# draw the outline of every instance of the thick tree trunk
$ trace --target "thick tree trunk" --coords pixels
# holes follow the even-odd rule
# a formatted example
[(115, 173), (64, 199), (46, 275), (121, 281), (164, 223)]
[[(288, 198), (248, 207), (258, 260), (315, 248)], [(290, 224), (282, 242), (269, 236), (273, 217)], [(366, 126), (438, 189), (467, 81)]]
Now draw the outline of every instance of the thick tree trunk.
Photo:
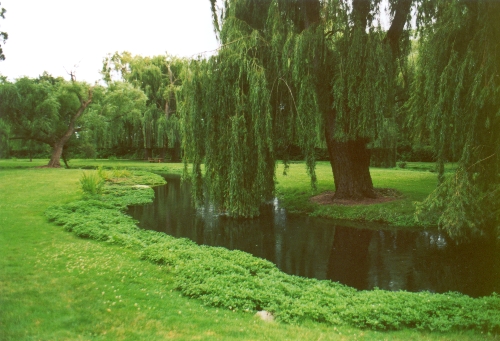
[[(370, 160), (370, 153), (366, 146), (369, 141), (363, 138), (359, 138), (355, 140), (344, 142), (334, 139), (336, 112), (330, 109), (326, 112), (325, 119), (325, 136), (332, 168), (336, 190), (335, 198), (342, 199), (360, 200), (364, 198), (372, 198), (376, 196), (369, 170)], [(398, 43), (411, 7), (411, 0), (399, 0), (394, 7), (395, 14), (386, 38), (391, 46), (394, 58), (398, 55), (399, 45)], [(360, 25), (364, 29), (369, 23), (370, 2), (363, 0), (353, 0), (353, 17), (356, 25)]]
[(51, 158), (47, 166), (53, 168), (59, 168), (61, 167), (60, 160), (62, 153), (64, 145), (64, 142), (60, 141), (56, 142), (52, 147), (53, 148)]
[(369, 168), (370, 162), (370, 153), (366, 146), (368, 140), (364, 139), (358, 139), (353, 141), (341, 142), (334, 139), (333, 134), (335, 126), (333, 120), (335, 113), (331, 112), (329, 117), (326, 121), (325, 132), (325, 136), (336, 189), (335, 196), (336, 199), (341, 199), (360, 200), (364, 198), (372, 198), (376, 196), (374, 190)]
[(355, 141), (341, 142), (331, 141), (328, 146), (330, 161), (332, 168), (336, 190), (335, 194), (335, 198), (340, 199), (345, 199), (360, 200), (364, 198), (374, 198), (375, 194), (371, 177), (369, 170), (370, 155), (369, 151), (366, 147), (366, 140), (357, 140)]
[(75, 131), (75, 126), (77, 119), (81, 116), (92, 100), (93, 88), (90, 88), (88, 92), (88, 99), (84, 101), (80, 97), (81, 106), (73, 116), (70, 121), (68, 128), (62, 137), (58, 139), (55, 139), (55, 141), (52, 145), (53, 149), (52, 154), (47, 167), (56, 168), (60, 168), (60, 160), (63, 150), (64, 146), (74, 133)]

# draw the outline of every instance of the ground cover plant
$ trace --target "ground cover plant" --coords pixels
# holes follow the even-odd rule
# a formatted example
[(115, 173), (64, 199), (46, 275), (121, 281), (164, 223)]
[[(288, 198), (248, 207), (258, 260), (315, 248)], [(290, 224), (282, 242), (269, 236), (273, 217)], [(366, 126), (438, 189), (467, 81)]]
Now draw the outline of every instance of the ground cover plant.
[(286, 275), (270, 262), (256, 258), (246, 253), (219, 248), (200, 246), (186, 239), (178, 239), (157, 232), (138, 229), (132, 219), (123, 213), (126, 205), (143, 203), (152, 199), (152, 190), (148, 187), (126, 186), (131, 183), (149, 184), (162, 182), (160, 176), (156, 181), (152, 174), (146, 179), (147, 173), (135, 173), (133, 181), (108, 181), (102, 196), (90, 195), (84, 200), (50, 208), (47, 212), (49, 219), (82, 237), (104, 241), (142, 251), (142, 258), (165, 266), (176, 275), (176, 288), (187, 296), (198, 298), (208, 305), (234, 310), (254, 311), (263, 309), (271, 312), (281, 321), (293, 323), (309, 320), (335, 325), (346, 324), (360, 328), (395, 329), (406, 327), (428, 330), (475, 329), (488, 332), (500, 332), (500, 297), (494, 295), (480, 299), (474, 299), (458, 294), (439, 295), (427, 293), (388, 292), (379, 290), (371, 291), (358, 291), (330, 281), (321, 281)]
[[(45, 170), (2, 171), (2, 211), (3, 222), (15, 225), (8, 230), (2, 227), (2, 247), (9, 257), (2, 257), (6, 271), (17, 276), (0, 276), (6, 279), (1, 287), (6, 288), (1, 307), (8, 308), (0, 316), (2, 325), (9, 325), (5, 339), (28, 339), (30, 335), (45, 335), (44, 339), (75, 339), (77, 334), (82, 339), (156, 339), (173, 338), (186, 340), (200, 334), (202, 339), (319, 339), (333, 339), (346, 334), (348, 339), (381, 338), (419, 339), (424, 338), (477, 338), (498, 327), (498, 297), (494, 296), (478, 300), (456, 294), (443, 295), (400, 293), (377, 291), (361, 292), (336, 284), (284, 275), (271, 264), (242, 252), (197, 246), (191, 242), (137, 229), (129, 217), (121, 213), (125, 203), (147, 201), (151, 198), (149, 188), (131, 187), (139, 178), (121, 177), (121, 184), (109, 181), (101, 196), (87, 195), (77, 206), (74, 201), (48, 212), (59, 224), (70, 218), (64, 227), (83, 237), (98, 239), (107, 243), (72, 239), (40, 220), (41, 211), (49, 205), (38, 197), (46, 188), (50, 178), (61, 178), (61, 171), (71, 175), (55, 186), (59, 189), (64, 185), (73, 189), (61, 197), (67, 201), (80, 199), (75, 193), (82, 170)], [(35, 230), (35, 237), (44, 240), (37, 234), (42, 233), (48, 240), (41, 242), (31, 260), (35, 263), (28, 273), (22, 273), (23, 262), (14, 263), (12, 253), (23, 253), (21, 246)], [(300, 324), (292, 326), (279, 324), (271, 328), (257, 324), (245, 310), (261, 309), (267, 308), (282, 320)], [(369, 330), (402, 328), (407, 326), (430, 330), (447, 330), (451, 328), (476, 328), (476, 332), (433, 334), (407, 331), (380, 334)], [(34, 224), (16, 223), (14, 218), (29, 207), (22, 196), (22, 189), (35, 195), (36, 214), (29, 217), (38, 221)], [(49, 289), (52, 282), (61, 287), (66, 280), (71, 288), (62, 297)], [(35, 277), (36, 286), (15, 288), (20, 280)], [(32, 178), (36, 171), (36, 184), (12, 185), (24, 177)], [(235, 327), (214, 328), (213, 321), (222, 321)], [(123, 295), (117, 295), (114, 290), (124, 291), (134, 299), (124, 302)], [(28, 304), (33, 298), (49, 307), (49, 314), (36, 303)], [(27, 322), (19, 319), (29, 311), (37, 312)], [(83, 299), (82, 295), (92, 295), (100, 304)], [(176, 292), (202, 300), (183, 300)], [(17, 242), (4, 248), (13, 236), (18, 236)], [(142, 178), (142, 183), (156, 183), (153, 175), (149, 180)], [(63, 301), (56, 303), (48, 299), (55, 295)], [(332, 327), (311, 320), (335, 323)], [(347, 324), (363, 326), (368, 329), (352, 328)], [(174, 328), (161, 327), (161, 320)], [(65, 312), (53, 320), (50, 315)], [(197, 321), (191, 323), (184, 321), (186, 317)], [(117, 311), (125, 316), (112, 317)], [(68, 239), (77, 246), (67, 246)], [(162, 295), (171, 303), (157, 298)], [(139, 257), (153, 262), (140, 262)], [(57, 238), (65, 240), (59, 246)], [(187, 306), (194, 311), (187, 314)], [(95, 320), (102, 321), (95, 327)], [(52, 267), (55, 262), (60, 268)]]

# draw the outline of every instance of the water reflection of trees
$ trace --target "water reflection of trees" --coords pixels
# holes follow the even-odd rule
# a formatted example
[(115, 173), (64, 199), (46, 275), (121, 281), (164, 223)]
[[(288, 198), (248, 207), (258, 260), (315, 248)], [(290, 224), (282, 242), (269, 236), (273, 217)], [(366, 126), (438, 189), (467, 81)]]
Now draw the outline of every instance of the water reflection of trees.
[(417, 291), (427, 290), (436, 292), (459, 291), (475, 296), (485, 295), (500, 289), (499, 260), (494, 247), (476, 243), (458, 246), (436, 231), (417, 231), (359, 229), (337, 226), (330, 220), (289, 215), (275, 201), (263, 207), (260, 217), (255, 219), (235, 219), (221, 216), (208, 204), (197, 210), (192, 206), (189, 184), (180, 182), (179, 177), (168, 180), (168, 185), (155, 188), (156, 200), (153, 204), (130, 208), (130, 213), (139, 220), (142, 227), (159, 231), (178, 237), (188, 238), (200, 244), (238, 249), (272, 261), (281, 269), (290, 274), (337, 281), (361, 289), (370, 289), (376, 287), (383, 289)]

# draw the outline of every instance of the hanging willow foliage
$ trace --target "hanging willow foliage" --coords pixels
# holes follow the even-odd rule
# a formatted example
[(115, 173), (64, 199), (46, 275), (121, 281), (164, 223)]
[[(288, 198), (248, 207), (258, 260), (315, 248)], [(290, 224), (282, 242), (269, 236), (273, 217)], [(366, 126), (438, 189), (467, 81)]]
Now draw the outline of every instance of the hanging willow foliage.
[[(258, 59), (251, 56), (254, 46), (247, 41), (242, 41), (239, 49), (229, 48), (220, 51), (219, 55), (208, 60), (192, 61), (184, 77), (182, 93), (183, 97), (183, 131), (185, 151), (185, 162), (193, 161), (193, 171), (199, 200), (201, 192), (201, 162), (205, 165), (205, 179), (209, 200), (217, 207), (231, 216), (241, 216), (250, 217), (258, 215), (258, 208), (263, 201), (271, 198), (274, 186), (274, 161), (272, 143), (272, 121), (269, 103), (270, 97), (265, 73)], [(258, 44), (258, 38), (250, 41)]]
[[(422, 2), (429, 14), (421, 17), (421, 45), (419, 52), (418, 67), (410, 103), (411, 124), (430, 131), (431, 140), (437, 151), (440, 175), (438, 188), (419, 208), (420, 218), (432, 213), (436, 215), (440, 226), (453, 236), (464, 239), (472, 236), (483, 235), (500, 234), (500, 49), (498, 43), (500, 39), (500, 3), (493, 1), (439, 1), (435, 3)], [(446, 159), (459, 157), (459, 167), (455, 175), (445, 177), (443, 164)]]
[(128, 51), (107, 56), (103, 64), (102, 74), (106, 82), (110, 83), (114, 73), (118, 73), (123, 79), (144, 92), (147, 98), (147, 109), (143, 112), (141, 129), (143, 137), (143, 148), (150, 149), (158, 147), (163, 150), (168, 147), (176, 149), (180, 141), (179, 131), (180, 127), (179, 116), (176, 112), (177, 102), (177, 95), (181, 86), (180, 75), (187, 61), (167, 54), (152, 57), (132, 56)]
[[(285, 152), (293, 145), (298, 145), (305, 155), (307, 170), (314, 188), (316, 180), (315, 169), (315, 148), (325, 145), (325, 123), (327, 114), (335, 116), (334, 135), (338, 141), (354, 141), (364, 148), (366, 141), (377, 138), (387, 130), (386, 118), (393, 116), (393, 88), (396, 69), (390, 43), (384, 42), (384, 33), (373, 28), (366, 31), (366, 25), (357, 28), (349, 18), (352, 11), (340, 1), (269, 1), (227, 0), (220, 16), (214, 13), (215, 27), (222, 45), (217, 55), (207, 60), (200, 59), (191, 62), (183, 74), (182, 97), (182, 125), (186, 162), (193, 162), (193, 174), (198, 200), (201, 195), (202, 178), (204, 178), (208, 197), (219, 209), (232, 216), (256, 216), (261, 203), (272, 196), (274, 189), (275, 155), (278, 149)], [(373, 1), (367, 9), (375, 14), (378, 1)], [(203, 175), (201, 170), (203, 162), (206, 167)], [(368, 163), (362, 163), (368, 173)]]

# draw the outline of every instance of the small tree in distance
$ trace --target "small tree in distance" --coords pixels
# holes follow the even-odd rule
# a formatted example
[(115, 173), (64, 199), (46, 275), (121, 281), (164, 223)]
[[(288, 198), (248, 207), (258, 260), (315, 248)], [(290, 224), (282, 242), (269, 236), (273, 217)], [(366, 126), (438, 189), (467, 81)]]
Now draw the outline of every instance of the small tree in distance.
[(0, 85), (0, 118), (10, 124), (10, 139), (17, 139), (27, 141), (35, 141), (50, 145), (52, 149), (51, 157), (47, 167), (60, 167), (60, 160), (65, 145), (74, 134), (80, 129), (79, 125), (80, 119), (92, 101), (94, 88), (85, 83), (73, 81), (69, 82), (60, 77), (55, 78), (45, 73), (37, 79), (32, 79), (24, 77), (13, 82), (3, 81)]

